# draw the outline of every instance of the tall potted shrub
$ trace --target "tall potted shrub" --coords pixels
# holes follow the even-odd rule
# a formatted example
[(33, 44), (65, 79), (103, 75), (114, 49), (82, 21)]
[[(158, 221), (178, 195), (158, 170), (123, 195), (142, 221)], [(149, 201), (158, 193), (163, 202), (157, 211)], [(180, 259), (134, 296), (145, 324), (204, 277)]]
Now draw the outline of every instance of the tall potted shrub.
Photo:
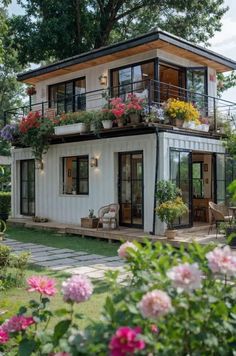
[(181, 196), (182, 194), (181, 189), (177, 188), (175, 184), (169, 181), (162, 180), (158, 182), (156, 194), (158, 202), (158, 205), (156, 209), (156, 212), (161, 221), (167, 223), (167, 228), (165, 234), (167, 238), (172, 239), (176, 236), (177, 231), (174, 228), (174, 223), (176, 219), (182, 216), (188, 212), (188, 209), (186, 205), (183, 201)]
[(6, 221), (8, 218), (10, 212), (11, 206), (11, 193), (9, 192), (0, 192), (0, 220)]

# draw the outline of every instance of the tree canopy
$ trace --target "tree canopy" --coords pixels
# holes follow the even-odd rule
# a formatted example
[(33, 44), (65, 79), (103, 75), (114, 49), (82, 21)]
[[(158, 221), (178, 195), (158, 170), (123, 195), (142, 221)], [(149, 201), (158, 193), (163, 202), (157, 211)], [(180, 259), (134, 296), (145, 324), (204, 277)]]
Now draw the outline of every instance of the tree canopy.
[(49, 0), (45, 1), (37, 0), (17, 0), (24, 9), (26, 14), (12, 17), (11, 22), (11, 32), (20, 55), (19, 57), (22, 64), (32, 62), (36, 63), (69, 57), (91, 49), (96, 48), (149, 31), (156, 27), (197, 43), (206, 44), (216, 31), (220, 31), (222, 17), (227, 10), (224, 6), (224, 0), (131, 0), (127, 1), (123, 0)]

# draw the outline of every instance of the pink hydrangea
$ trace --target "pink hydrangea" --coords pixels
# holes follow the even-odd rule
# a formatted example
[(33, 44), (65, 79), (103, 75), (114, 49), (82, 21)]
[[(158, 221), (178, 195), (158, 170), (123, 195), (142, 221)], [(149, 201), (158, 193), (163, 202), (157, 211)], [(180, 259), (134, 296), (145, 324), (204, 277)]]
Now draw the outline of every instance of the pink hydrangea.
[(120, 258), (125, 259), (129, 257), (129, 251), (126, 249), (130, 248), (128, 249), (133, 249), (135, 251), (137, 250), (137, 246), (131, 242), (127, 241), (128, 242), (123, 243), (118, 250), (118, 254)]
[(136, 328), (132, 328), (125, 326), (124, 327), (120, 327), (113, 336), (109, 344), (109, 348), (111, 352), (110, 355), (113, 356), (121, 356), (132, 355), (136, 352), (134, 351), (143, 350), (145, 347), (145, 342), (139, 337), (141, 332), (141, 328), (137, 327)]
[(90, 281), (86, 276), (80, 275), (75, 275), (73, 276), (62, 283), (62, 292), (64, 299), (64, 301), (69, 302), (74, 302), (78, 303), (83, 302), (89, 299), (92, 294), (93, 290), (93, 287)]
[(229, 246), (225, 246), (224, 248), (217, 247), (212, 251), (206, 254), (206, 258), (207, 258), (209, 264), (209, 268), (211, 269), (213, 273), (219, 273), (230, 276), (236, 275), (236, 257), (232, 252)]
[(194, 264), (185, 263), (174, 267), (167, 272), (167, 276), (171, 279), (172, 283), (172, 284), (177, 290), (181, 292), (183, 291), (190, 292), (201, 287), (202, 276), (202, 272), (201, 271), (196, 263)]
[(148, 318), (159, 318), (165, 315), (171, 311), (172, 307), (171, 300), (169, 296), (164, 291), (158, 290), (153, 290), (153, 291), (146, 293), (138, 304), (138, 307), (143, 317)]
[(41, 294), (48, 296), (54, 296), (56, 292), (57, 291), (55, 287), (56, 283), (55, 280), (49, 278), (45, 276), (32, 276), (26, 280), (29, 287), (28, 290), (30, 292), (38, 292)]
[(9, 337), (8, 333), (1, 328), (0, 329), (0, 344), (4, 344), (8, 342), (9, 338)]
[(26, 329), (31, 325), (35, 323), (33, 317), (26, 317), (22, 315), (18, 315), (20, 316), (14, 316), (10, 319), (4, 322), (4, 325), (3, 323), (1, 329), (7, 333), (18, 332)]

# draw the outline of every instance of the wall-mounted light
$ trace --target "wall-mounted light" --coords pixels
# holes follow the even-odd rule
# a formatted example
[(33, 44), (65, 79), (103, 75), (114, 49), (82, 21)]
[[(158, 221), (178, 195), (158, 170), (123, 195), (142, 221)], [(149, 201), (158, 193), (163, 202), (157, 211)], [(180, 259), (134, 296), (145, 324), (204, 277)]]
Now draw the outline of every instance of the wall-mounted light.
[(91, 157), (90, 162), (90, 167), (97, 167), (98, 165), (98, 159), (94, 157)]
[(107, 79), (108, 79), (106, 74), (104, 73), (99, 77), (99, 81), (100, 85), (105, 85), (106, 87), (107, 83)]
[(37, 160), (36, 163), (36, 169), (41, 170), (41, 172), (44, 168), (43, 160)]

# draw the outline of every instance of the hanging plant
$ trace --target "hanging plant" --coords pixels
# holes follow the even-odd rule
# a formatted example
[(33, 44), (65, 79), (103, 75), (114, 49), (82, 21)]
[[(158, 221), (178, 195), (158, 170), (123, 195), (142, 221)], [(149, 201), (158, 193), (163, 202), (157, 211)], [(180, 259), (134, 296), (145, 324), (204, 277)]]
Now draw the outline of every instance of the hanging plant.
[(27, 95), (31, 96), (36, 94), (36, 90), (34, 86), (30, 86), (32, 87), (27, 87), (26, 91)]
[(29, 146), (32, 148), (32, 152), (36, 160), (42, 161), (42, 155), (46, 153), (49, 147), (49, 137), (54, 133), (54, 128), (53, 121), (47, 118), (42, 116), (39, 112), (30, 112), (27, 117), (23, 118), (19, 126), (20, 140), (21, 144), (25, 146)]

